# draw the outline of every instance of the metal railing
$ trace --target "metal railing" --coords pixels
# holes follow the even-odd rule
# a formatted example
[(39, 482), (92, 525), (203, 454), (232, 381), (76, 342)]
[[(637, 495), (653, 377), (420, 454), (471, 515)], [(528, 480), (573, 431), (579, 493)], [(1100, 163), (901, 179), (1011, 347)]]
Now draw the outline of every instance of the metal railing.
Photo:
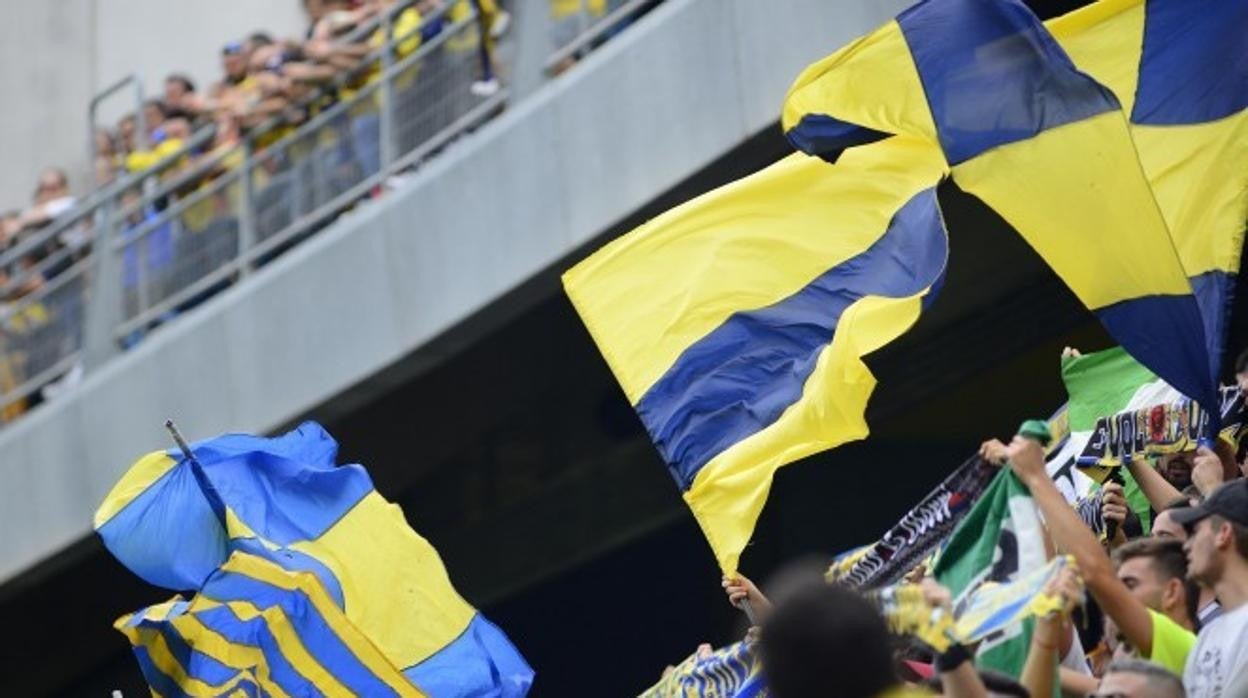
[[(16, 298), (0, 308), (0, 424), (11, 419), (28, 403), (39, 401), (41, 390), (72, 369), (91, 368), (139, 342), (147, 332), (224, 289), (380, 189), (391, 176), (421, 162), (501, 109), (508, 95), (504, 89), (483, 97), (469, 90), (481, 73), (478, 43), (482, 34), (475, 11), (401, 56), (418, 29), (406, 36), (393, 37), (394, 22), (412, 3), (401, 3), (356, 30), (357, 37), (385, 37), (357, 71), (333, 81), (341, 97), (296, 128), (273, 121), (251, 131), (240, 144), (192, 159), (213, 134), (197, 132), (185, 146), (152, 169), (123, 178), (92, 194), (77, 209), (0, 256), (0, 269), (22, 268), (0, 287), (0, 298)], [(425, 21), (443, 21), (440, 12)]]
[(545, 61), (544, 70), (549, 76), (558, 73), (570, 59), (580, 59), (602, 44), (609, 36), (620, 30), (622, 26), (659, 4), (663, 0), (623, 0), (603, 16), (592, 23), (573, 39), (559, 48)]

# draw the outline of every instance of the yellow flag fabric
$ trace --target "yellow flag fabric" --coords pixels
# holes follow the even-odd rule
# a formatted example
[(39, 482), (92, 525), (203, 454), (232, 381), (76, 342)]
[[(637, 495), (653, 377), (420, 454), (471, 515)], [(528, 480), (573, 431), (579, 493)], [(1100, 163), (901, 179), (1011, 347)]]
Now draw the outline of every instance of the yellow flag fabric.
[(927, 295), (942, 276), (947, 256), (947, 240), (933, 191), (943, 172), (940, 153), (918, 139), (899, 138), (848, 154), (836, 165), (800, 154), (676, 208), (606, 246), (564, 275), (565, 289), (666, 460), (725, 572), (733, 572), (765, 500), (776, 468), (802, 457), (867, 435), (863, 412), (876, 381), (860, 357), (896, 338), (916, 321)]
[[(1139, 154), (1127, 119), (1114, 92), (1078, 70), (1047, 30), (1020, 1), (949, 0), (916, 4), (879, 29), (806, 69), (787, 95), (782, 122), (792, 142), (802, 150), (827, 157), (891, 134), (905, 134), (938, 144), (957, 185), (981, 199), (1011, 224), (1130, 353), (1173, 385), (1208, 406), (1216, 403), (1206, 323)], [(1131, 71), (1108, 57), (1123, 46), (1123, 36), (1142, 24), (1125, 6), (1118, 14), (1099, 7), (1084, 20), (1067, 22), (1071, 39), (1100, 62), (1102, 75), (1129, 90)], [(1144, 89), (1153, 82), (1147, 60), (1137, 48), (1136, 92), (1150, 102), (1133, 101), (1134, 114), (1176, 111), (1174, 103), (1195, 93)], [(1175, 3), (1151, 3), (1144, 24), (1153, 25), (1154, 4), (1173, 9), (1154, 20), (1173, 34), (1188, 14)], [(1148, 162), (1183, 159), (1183, 153), (1152, 153)], [(1202, 152), (1221, 164), (1231, 153), (1210, 147)], [(1154, 55), (1172, 57), (1173, 47), (1161, 46)], [(1158, 174), (1159, 193), (1168, 186)], [(1151, 46), (1146, 32), (1143, 52)]]

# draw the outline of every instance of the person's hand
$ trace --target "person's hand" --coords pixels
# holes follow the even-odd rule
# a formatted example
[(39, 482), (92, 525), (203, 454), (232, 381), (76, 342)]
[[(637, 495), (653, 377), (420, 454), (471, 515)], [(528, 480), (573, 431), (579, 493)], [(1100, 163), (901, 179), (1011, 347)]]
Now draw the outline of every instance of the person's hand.
[(1102, 517), (1106, 523), (1114, 522), (1117, 533), (1121, 534), (1123, 525), (1127, 517), (1128, 507), (1125, 497), (1123, 486), (1115, 482), (1107, 482), (1102, 489)]
[(1063, 349), (1061, 357), (1064, 359), (1069, 358), (1080, 358), (1082, 355), (1080, 351), (1076, 348), (1067, 346)]
[(998, 466), (1004, 466), (1008, 458), (1008, 447), (999, 440), (993, 439), (985, 442), (981, 445), (979, 453), (980, 457), (989, 463)]
[(769, 610), (771, 606), (770, 602), (761, 592), (752, 581), (742, 575), (738, 574), (736, 578), (731, 579), (726, 577), (722, 580), (722, 585), (732, 605), (739, 608), (740, 603), (744, 600), (749, 602), (756, 615), (763, 613)]
[(1029, 485), (1040, 480), (1047, 479), (1044, 451), (1037, 441), (1017, 434), (1006, 449), (1006, 455), (1011, 468), (1023, 483)]
[(1223, 482), (1223, 466), (1221, 458), (1213, 451), (1201, 445), (1198, 449), (1197, 454), (1193, 461), (1192, 481), (1203, 494), (1207, 496)]
[(1078, 568), (1074, 561), (1070, 560), (1054, 579), (1049, 582), (1045, 589), (1046, 593), (1056, 596), (1061, 600), (1062, 604), (1059, 614), (1068, 617), (1074, 609), (1084, 604), (1085, 600), (1085, 585)]
[(943, 609), (947, 611), (952, 611), (952, 595), (948, 588), (940, 584), (930, 577), (922, 579), (919, 585), (926, 603), (933, 609)]

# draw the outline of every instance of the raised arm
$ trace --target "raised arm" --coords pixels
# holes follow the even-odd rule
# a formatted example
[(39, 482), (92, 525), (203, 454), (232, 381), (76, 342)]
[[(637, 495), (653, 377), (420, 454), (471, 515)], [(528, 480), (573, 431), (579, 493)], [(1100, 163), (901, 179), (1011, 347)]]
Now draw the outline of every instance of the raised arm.
[(1111, 561), (1094, 534), (1089, 530), (1070, 506), (1047, 475), (1043, 450), (1035, 441), (1016, 436), (1005, 452), (1011, 468), (1031, 493), (1059, 550), (1074, 557), (1088, 589), (1106, 614), (1113, 619), (1123, 634), (1143, 656), (1151, 656), (1153, 644), (1153, 624), (1147, 608), (1130, 594), (1126, 586), (1118, 579)]
[(1148, 500), (1153, 510), (1158, 512), (1162, 511), (1172, 502), (1176, 499), (1182, 497), (1182, 493), (1172, 485), (1145, 459), (1132, 459), (1127, 465), (1131, 474)]

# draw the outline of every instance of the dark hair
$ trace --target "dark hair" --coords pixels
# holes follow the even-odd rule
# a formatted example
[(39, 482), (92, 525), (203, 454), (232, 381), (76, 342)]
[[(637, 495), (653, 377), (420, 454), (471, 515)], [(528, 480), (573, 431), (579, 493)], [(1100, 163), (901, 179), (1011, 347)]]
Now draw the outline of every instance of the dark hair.
[[(1031, 698), (1030, 692), (1014, 678), (1002, 673), (980, 668), (977, 672), (986, 689), (991, 693), (1016, 698)], [(942, 687), (940, 676), (934, 676), (921, 682), (926, 687), (937, 691), (937, 696)]]
[(898, 683), (893, 667), (889, 636), (885, 622), (875, 606), (851, 589), (818, 581), (810, 583), (779, 604), (763, 626), (759, 643), (761, 662), (766, 667), (770, 692), (777, 698), (820, 698), (834, 694), (843, 698), (871, 698)]
[(166, 77), (166, 82), (174, 82), (178, 83), (188, 92), (195, 92), (196, 87), (191, 78), (184, 74), (180, 73), (173, 73)]
[(1237, 357), (1234, 365), (1236, 374), (1248, 372), (1248, 349), (1244, 349)]
[(261, 46), (266, 46), (275, 43), (271, 35), (262, 31), (255, 31), (247, 37), (247, 41), (251, 46), (253, 48)]
[(153, 107), (157, 109), (163, 118), (165, 118), (168, 112), (168, 107), (163, 100), (153, 98), (146, 101), (143, 105), (145, 107)]
[(1140, 659), (1120, 659), (1112, 661), (1105, 671), (1105, 675), (1112, 673), (1127, 673), (1140, 675), (1147, 679), (1152, 691), (1149, 695), (1156, 695), (1177, 698), (1181, 698), (1186, 695), (1181, 678), (1163, 667), (1151, 662)]
[(1184, 584), (1185, 595), (1185, 606), (1188, 617), (1195, 628), (1199, 625), (1199, 586), (1187, 577), (1187, 559), (1183, 549), (1183, 543), (1173, 538), (1163, 538), (1149, 537), (1130, 541), (1113, 552), (1113, 561), (1116, 568), (1128, 560), (1138, 558), (1149, 558), (1153, 567), (1164, 580), (1177, 579)]
[(1182, 542), (1172, 539), (1150, 537), (1130, 541), (1114, 551), (1113, 560), (1116, 567), (1131, 559), (1145, 557), (1151, 559), (1154, 568), (1166, 579), (1176, 578), (1182, 580), (1187, 577), (1187, 561)]
[(1248, 559), (1248, 527), (1230, 520), (1217, 514), (1211, 514), (1209, 518), (1215, 526), (1219, 526), (1223, 523), (1230, 524), (1235, 544), (1235, 548), (1240, 557)]
[(1193, 484), (1184, 488), (1181, 492), (1182, 495), (1190, 499), (1194, 499), (1198, 502), (1203, 502), (1205, 498), (1203, 494), (1195, 484)]

